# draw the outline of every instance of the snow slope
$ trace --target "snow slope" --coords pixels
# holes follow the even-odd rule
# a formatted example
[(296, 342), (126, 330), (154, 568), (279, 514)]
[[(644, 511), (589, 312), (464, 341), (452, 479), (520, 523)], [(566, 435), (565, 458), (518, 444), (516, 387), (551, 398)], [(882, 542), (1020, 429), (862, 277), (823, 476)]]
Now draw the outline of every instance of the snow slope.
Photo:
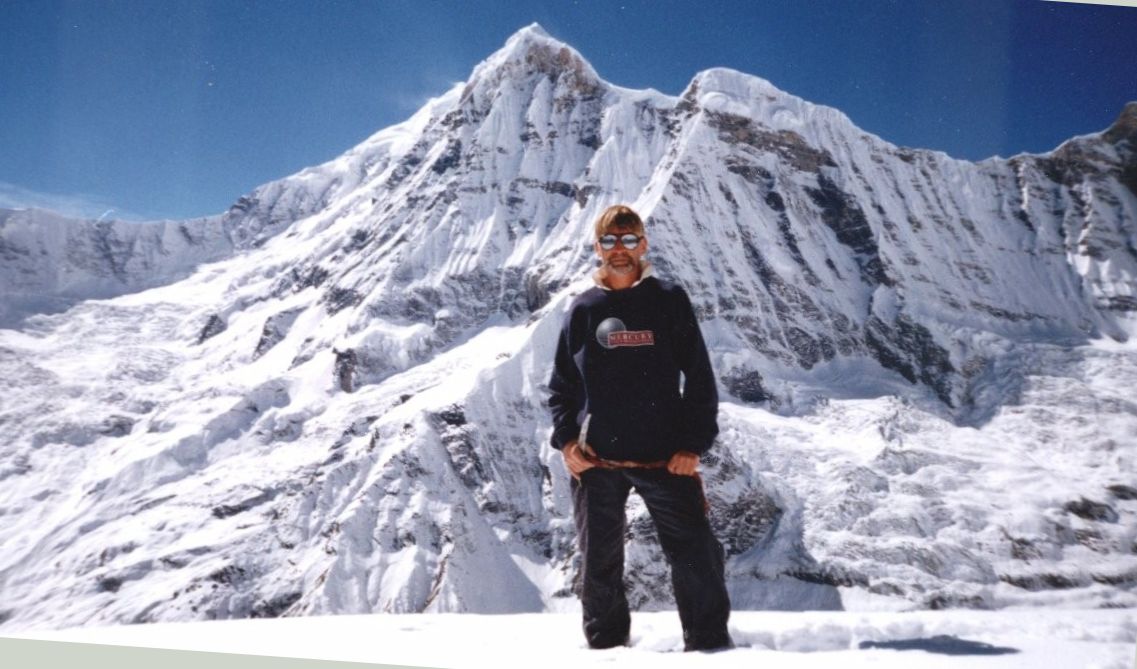
[(590, 652), (579, 633), (577, 617), (569, 614), (336, 616), (272, 621), (234, 621), (77, 629), (20, 634), (19, 638), (106, 644), (431, 667), (529, 667), (538, 661), (542, 666), (565, 667), (703, 667), (775, 666), (790, 669), (821, 667), (949, 667), (1128, 669), (1137, 653), (1137, 621), (1132, 611), (1021, 610), (1000, 612), (825, 613), (736, 612), (729, 627), (737, 648), (720, 653), (682, 653), (681, 633), (675, 612), (635, 615), (630, 647)]

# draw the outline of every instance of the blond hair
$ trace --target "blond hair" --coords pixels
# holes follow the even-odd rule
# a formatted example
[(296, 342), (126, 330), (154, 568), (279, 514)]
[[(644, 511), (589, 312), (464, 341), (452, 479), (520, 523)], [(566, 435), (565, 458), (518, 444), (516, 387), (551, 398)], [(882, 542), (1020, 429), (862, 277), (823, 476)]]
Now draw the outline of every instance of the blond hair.
[(598, 239), (602, 236), (616, 230), (627, 230), (642, 236), (644, 232), (644, 225), (640, 217), (636, 212), (626, 205), (619, 204), (608, 207), (596, 220), (594, 231), (594, 238)]

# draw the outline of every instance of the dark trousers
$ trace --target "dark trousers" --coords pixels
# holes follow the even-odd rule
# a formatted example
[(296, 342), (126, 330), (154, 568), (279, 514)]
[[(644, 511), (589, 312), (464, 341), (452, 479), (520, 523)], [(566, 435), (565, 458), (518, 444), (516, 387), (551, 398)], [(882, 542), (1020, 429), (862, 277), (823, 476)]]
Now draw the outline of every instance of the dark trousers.
[(663, 469), (610, 469), (592, 468), (571, 482), (575, 520), (582, 559), (582, 600), (584, 633), (591, 647), (608, 647), (621, 644), (629, 637), (630, 617), (623, 582), (624, 560), (625, 506), (628, 495), (633, 486), (644, 501), (654, 522), (664, 554), (671, 568), (672, 583), (687, 649), (717, 648), (730, 644), (727, 628), (730, 605), (724, 581), (724, 556), (722, 547), (713, 535), (705, 510), (701, 482), (694, 477), (674, 475)]

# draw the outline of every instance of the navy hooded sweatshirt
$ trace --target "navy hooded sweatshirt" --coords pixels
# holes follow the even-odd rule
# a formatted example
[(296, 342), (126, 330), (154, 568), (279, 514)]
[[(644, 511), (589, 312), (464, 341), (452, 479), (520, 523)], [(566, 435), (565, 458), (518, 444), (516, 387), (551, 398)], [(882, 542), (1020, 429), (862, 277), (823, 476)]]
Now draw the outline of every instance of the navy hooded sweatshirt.
[(679, 450), (701, 454), (709, 449), (717, 433), (718, 397), (710, 361), (687, 293), (679, 286), (648, 276), (630, 288), (612, 291), (595, 286), (577, 297), (569, 308), (557, 346), (555, 365), (549, 384), (554, 430), (550, 443), (559, 450), (572, 440), (585, 441), (601, 458), (647, 462), (665, 460)]

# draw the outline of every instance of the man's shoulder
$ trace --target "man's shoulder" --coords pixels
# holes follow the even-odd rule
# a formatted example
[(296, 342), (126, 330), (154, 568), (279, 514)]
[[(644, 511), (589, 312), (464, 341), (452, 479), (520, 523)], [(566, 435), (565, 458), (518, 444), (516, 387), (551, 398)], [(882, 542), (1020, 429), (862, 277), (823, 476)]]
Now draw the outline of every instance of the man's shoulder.
[(672, 280), (652, 276), (645, 280), (645, 284), (650, 283), (653, 288), (663, 294), (670, 298), (689, 298), (685, 289), (678, 283)]
[(606, 296), (605, 291), (596, 286), (592, 286), (575, 297), (570, 303), (569, 310), (570, 314), (580, 308), (587, 308), (596, 304), (604, 300)]

